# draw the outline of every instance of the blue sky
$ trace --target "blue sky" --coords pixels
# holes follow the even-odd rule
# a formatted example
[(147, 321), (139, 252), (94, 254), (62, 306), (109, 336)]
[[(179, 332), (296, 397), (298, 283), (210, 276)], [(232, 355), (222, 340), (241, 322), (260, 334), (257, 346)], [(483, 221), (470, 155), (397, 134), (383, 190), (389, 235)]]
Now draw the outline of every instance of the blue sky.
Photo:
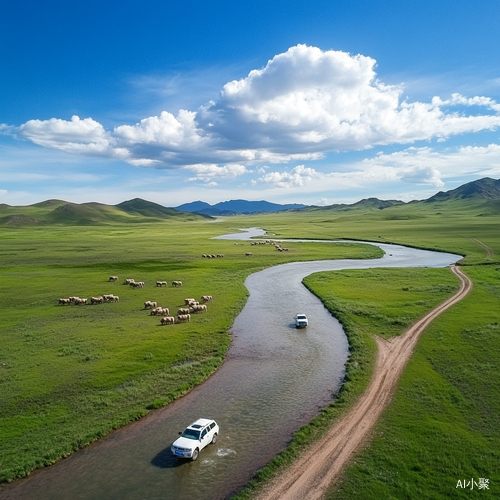
[(280, 1), (231, 2), (227, 1), (60, 1), (8, 0), (0, 4), (0, 203), (26, 205), (54, 197), (75, 202), (96, 201), (113, 204), (138, 196), (170, 207), (199, 199), (212, 203), (238, 198), (286, 203), (325, 204), (356, 201), (365, 197), (420, 199), (484, 176), (500, 178), (500, 4), (497, 0), (471, 1)]

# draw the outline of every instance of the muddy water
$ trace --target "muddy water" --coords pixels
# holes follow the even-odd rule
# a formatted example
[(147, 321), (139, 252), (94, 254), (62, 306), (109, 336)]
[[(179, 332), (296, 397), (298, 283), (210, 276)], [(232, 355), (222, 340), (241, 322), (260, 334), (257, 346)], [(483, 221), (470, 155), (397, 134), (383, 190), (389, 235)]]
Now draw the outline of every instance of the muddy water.
[[(245, 283), (250, 293), (247, 304), (235, 321), (232, 330), (234, 340), (226, 361), (220, 370), (205, 383), (180, 400), (113, 434), (50, 468), (38, 471), (28, 478), (9, 485), (0, 492), (0, 498), (33, 499), (192, 499), (207, 500), (225, 498), (238, 489), (287, 444), (293, 433), (332, 400), (332, 395), (340, 386), (348, 353), (347, 341), (339, 324), (301, 283), (303, 277), (318, 271), (354, 268), (389, 267), (446, 266), (458, 260), (461, 256), (424, 251), (389, 245), (378, 245), (387, 253), (383, 258), (369, 261), (344, 260), (291, 263), (273, 267), (249, 276)], [(170, 452), (170, 446), (177, 436), (177, 432), (200, 416), (214, 418), (222, 428), (218, 442), (203, 450), (197, 462), (176, 460)], [(311, 322), (306, 330), (295, 330), (292, 317), (298, 312), (304, 312)], [(246, 233), (235, 235), (224, 235), (222, 239), (246, 239), (251, 235), (262, 235), (263, 231), (254, 228)]]

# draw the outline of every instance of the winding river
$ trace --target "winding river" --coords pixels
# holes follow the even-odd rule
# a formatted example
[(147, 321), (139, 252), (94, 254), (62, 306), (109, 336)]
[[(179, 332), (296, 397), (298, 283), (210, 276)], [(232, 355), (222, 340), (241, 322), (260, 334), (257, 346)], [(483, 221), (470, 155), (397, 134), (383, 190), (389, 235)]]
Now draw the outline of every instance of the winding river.
[[(84, 499), (128, 500), (143, 499), (209, 500), (226, 498), (239, 489), (263, 466), (287, 445), (295, 431), (308, 422), (325, 406), (331, 402), (343, 379), (348, 352), (347, 340), (339, 323), (301, 283), (305, 276), (320, 271), (382, 267), (445, 267), (459, 260), (462, 256), (414, 249), (395, 245), (377, 244), (386, 254), (381, 258), (372, 260), (331, 260), (289, 263), (269, 268), (249, 276), (245, 282), (250, 294), (247, 304), (232, 326), (233, 342), (223, 366), (207, 381), (179, 400), (120, 430), (49, 468), (34, 472), (30, 477), (15, 482), (0, 491), (0, 498), (49, 500)], [(217, 443), (203, 450), (197, 462), (181, 461), (171, 455), (170, 446), (177, 436), (177, 432), (201, 416), (213, 418), (220, 424), (221, 432)], [(266, 234), (261, 229), (253, 228), (234, 235), (222, 235), (219, 239), (245, 239)], [(307, 313), (310, 326), (304, 330), (295, 330), (292, 317), (298, 312)]]

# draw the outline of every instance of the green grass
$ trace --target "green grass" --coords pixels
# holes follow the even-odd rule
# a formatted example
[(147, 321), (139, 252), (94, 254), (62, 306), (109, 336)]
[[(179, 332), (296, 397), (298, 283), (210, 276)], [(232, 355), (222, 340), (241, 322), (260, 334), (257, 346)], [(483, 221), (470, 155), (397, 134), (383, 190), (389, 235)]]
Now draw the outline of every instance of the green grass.
[[(468, 297), (438, 318), (423, 335), (410, 362), (403, 375), (393, 403), (383, 415), (375, 431), (373, 441), (347, 470), (342, 483), (331, 492), (329, 499), (375, 499), (379, 498), (410, 499), (431, 499), (470, 498), (473, 493), (485, 498), (498, 498), (500, 491), (500, 371), (499, 355), (500, 351), (500, 273), (498, 269), (477, 266), (464, 269), (474, 282), (475, 288)], [(458, 479), (479, 482), (479, 478), (489, 478), (490, 489), (479, 492), (457, 488)]]
[[(208, 238), (227, 231), (223, 223), (170, 221), (155, 224), (70, 227), (16, 228), (0, 230), (0, 301), (2, 305), (0, 368), (0, 481), (6, 481), (28, 474), (32, 469), (49, 464), (115, 429), (173, 400), (204, 380), (222, 363), (230, 343), (229, 327), (244, 304), (248, 293), (243, 284), (247, 275), (265, 267), (295, 260), (354, 257), (373, 258), (382, 255), (379, 250), (365, 245), (289, 244), (290, 252), (278, 253), (271, 245), (251, 247), (249, 242), (239, 243)], [(144, 300), (155, 300), (175, 313), (186, 297), (198, 297), (210, 293), (214, 298), (206, 314), (193, 315), (191, 323), (161, 327), (158, 319), (144, 309)], [(120, 297), (120, 302), (91, 306), (58, 306), (58, 299), (74, 295), (88, 298), (110, 292)], [(183, 288), (155, 288), (155, 280), (183, 280)], [(145, 289), (132, 289), (122, 284), (129, 277), (146, 283)], [(202, 259), (201, 253), (224, 253), (224, 259)], [(120, 282), (108, 282), (109, 275), (119, 275)], [(243, 255), (251, 248), (253, 257)]]
[(335, 311), (335, 316), (341, 316), (343, 324), (347, 323), (360, 334), (376, 334), (386, 338), (400, 334), (426, 312), (436, 306), (457, 289), (457, 280), (449, 271), (441, 269), (420, 269), (371, 269), (360, 271), (352, 270), (329, 273), (319, 273), (305, 278), (304, 283), (311, 291), (320, 297), (330, 311)]

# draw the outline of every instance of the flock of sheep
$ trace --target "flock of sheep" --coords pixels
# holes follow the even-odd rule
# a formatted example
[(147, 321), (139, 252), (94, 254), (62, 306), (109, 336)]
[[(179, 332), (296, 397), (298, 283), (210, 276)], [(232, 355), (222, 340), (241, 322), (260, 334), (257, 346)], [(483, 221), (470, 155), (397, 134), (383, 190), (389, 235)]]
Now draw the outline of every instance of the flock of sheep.
[[(207, 312), (207, 307), (206, 302), (211, 302), (214, 298), (210, 295), (203, 295), (201, 298), (201, 303), (193, 298), (185, 298), (185, 308), (179, 308), (177, 312), (177, 318), (170, 316), (170, 310), (166, 307), (159, 307), (157, 301), (144, 301), (144, 309), (151, 309), (151, 315), (161, 315), (162, 317), (160, 321), (161, 325), (166, 325), (191, 321), (191, 313), (198, 313)], [(82, 298), (74, 296), (67, 298), (59, 298), (58, 305), (85, 305), (89, 303), (87, 298)], [(97, 297), (91, 297), (90, 304), (101, 304), (111, 302), (119, 302), (119, 297), (112, 294), (107, 294)], [(145, 282), (137, 282), (133, 279), (129, 278), (124, 280), (124, 284), (131, 286), (133, 288), (144, 288)], [(168, 287), (167, 281), (156, 281), (156, 287)], [(182, 286), (182, 281), (171, 281), (172, 286), (177, 287)], [(118, 276), (110, 276), (108, 282), (119, 280)]]
[[(289, 251), (289, 248), (283, 248), (278, 242), (271, 240), (266, 240), (262, 241), (254, 241), (250, 242), (251, 246), (260, 245), (264, 245), (269, 244), (274, 246), (277, 251), (281, 252), (285, 251)], [(210, 254), (202, 254), (202, 258), (220, 258), (225, 256), (222, 254), (216, 254), (218, 255)], [(252, 256), (252, 252), (245, 252), (245, 256)], [(236, 241), (233, 245), (237, 245)]]
[[(201, 303), (192, 298), (185, 299), (185, 305), (188, 307), (179, 308), (177, 312), (177, 318), (171, 316), (168, 308), (159, 307), (155, 301), (147, 301), (143, 304), (145, 309), (151, 309), (151, 315), (161, 315), (162, 317), (160, 321), (162, 325), (172, 324), (190, 321), (192, 313), (199, 313), (208, 311), (205, 303), (212, 301), (212, 296), (208, 295), (204, 295), (201, 299)], [(89, 304), (88, 299), (74, 296), (66, 298), (59, 298), (59, 305), (84, 305)], [(112, 302), (119, 302), (119, 297), (112, 294), (108, 294), (90, 298), (90, 304), (100, 304)], [(287, 248), (282, 248), (279, 243), (271, 240), (255, 241), (251, 242), (251, 246), (269, 244), (275, 246), (276, 250), (281, 252), (290, 250)], [(133, 288), (144, 288), (145, 282), (137, 282), (131, 278), (127, 278), (123, 283)], [(223, 258), (224, 254), (202, 254), (202, 258)], [(156, 281), (156, 287), (168, 287), (167, 281)], [(108, 282), (114, 282), (119, 281), (118, 276), (109, 276)], [(172, 281), (171, 286), (178, 287), (182, 286), (182, 281)], [(251, 256), (252, 252), (246, 252), (245, 256)]]
[(268, 244), (275, 246), (276, 250), (281, 252), (284, 251), (289, 251), (289, 248), (284, 248), (280, 246), (280, 244), (274, 241), (270, 240), (267, 240), (263, 241), (257, 241), (251, 242), (251, 246), (259, 245), (263, 245)]
[(214, 298), (210, 295), (203, 295), (201, 300), (203, 304), (193, 298), (185, 298), (185, 308), (179, 308), (177, 312), (177, 318), (170, 316), (169, 308), (158, 306), (157, 301), (144, 301), (144, 309), (150, 309), (150, 315), (162, 315), (160, 321), (161, 325), (166, 325), (185, 322), (190, 322), (192, 313), (198, 313), (207, 312), (207, 307), (206, 302), (211, 302)]
[[(136, 282), (134, 279), (130, 278), (125, 280), (124, 284), (126, 284), (132, 287), (133, 288), (144, 288), (145, 283), (143, 282)], [(168, 285), (167, 281), (156, 281), (156, 285), (157, 287), (161, 287), (163, 286), (167, 287)], [(173, 287), (178, 287), (182, 286), (182, 281), (172, 281), (171, 283)], [(115, 278), (119, 278), (116, 276), (111, 276), (108, 281), (116, 281), (119, 279), (113, 279)]]
[[(88, 305), (88, 298), (82, 298), (74, 296), (67, 298), (59, 298), (59, 305), (72, 305), (70, 304), (79, 305)], [(101, 304), (111, 302), (119, 302), (119, 297), (112, 294), (109, 294), (96, 297), (91, 297), (90, 304)]]
[[(280, 252), (287, 251), (289, 251), (289, 248), (282, 248), (277, 242), (270, 240), (267, 240), (263, 241), (255, 241), (251, 242), (251, 246), (262, 245), (270, 244), (271, 245), (275, 246), (275, 249)], [(247, 252), (246, 251), (245, 256), (253, 256), (252, 252)]]

